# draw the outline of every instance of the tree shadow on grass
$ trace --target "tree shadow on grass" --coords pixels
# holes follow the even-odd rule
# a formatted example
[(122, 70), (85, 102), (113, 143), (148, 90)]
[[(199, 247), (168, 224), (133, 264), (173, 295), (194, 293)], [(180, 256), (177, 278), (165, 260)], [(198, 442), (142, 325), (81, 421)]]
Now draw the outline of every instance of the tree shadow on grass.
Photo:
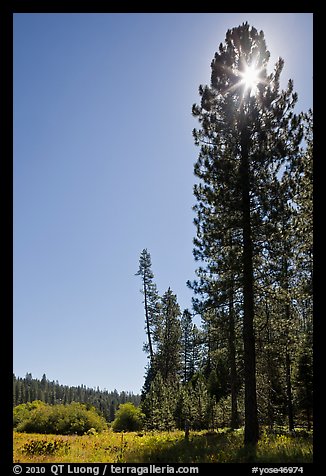
[(124, 455), (126, 462), (133, 463), (159, 463), (163, 464), (170, 463), (252, 463), (307, 463), (312, 462), (312, 449), (307, 446), (302, 446), (304, 442), (296, 438), (287, 445), (277, 444), (271, 439), (257, 446), (243, 446), (243, 433), (235, 431), (226, 431), (224, 432), (209, 432), (201, 434), (190, 434), (189, 439), (182, 437), (176, 438), (171, 435), (171, 438), (161, 438), (157, 435), (145, 445), (139, 449), (131, 451), (126, 450)]
[(205, 463), (230, 462), (231, 452), (239, 450), (242, 442), (242, 436), (227, 434), (223, 433), (209, 432), (205, 434), (190, 435), (188, 439), (181, 437), (162, 441), (158, 438), (154, 440), (136, 453), (135, 452), (125, 453), (126, 462), (159, 463)]

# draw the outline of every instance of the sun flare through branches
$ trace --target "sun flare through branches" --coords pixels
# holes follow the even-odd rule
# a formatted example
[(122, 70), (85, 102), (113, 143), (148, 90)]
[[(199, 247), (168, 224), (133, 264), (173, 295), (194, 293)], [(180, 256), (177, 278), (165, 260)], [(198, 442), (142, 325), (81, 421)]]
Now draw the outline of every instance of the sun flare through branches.
[(241, 82), (244, 86), (244, 93), (248, 92), (248, 90), (250, 91), (250, 95), (252, 94), (256, 94), (257, 90), (257, 86), (261, 80), (260, 77), (261, 69), (256, 67), (255, 65), (245, 65), (245, 68), (243, 72), (240, 72)]

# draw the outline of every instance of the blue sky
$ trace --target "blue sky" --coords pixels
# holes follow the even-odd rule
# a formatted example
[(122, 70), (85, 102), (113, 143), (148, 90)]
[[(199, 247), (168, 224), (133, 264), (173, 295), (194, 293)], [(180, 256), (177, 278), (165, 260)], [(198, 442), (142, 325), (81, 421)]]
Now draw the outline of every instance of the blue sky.
[(290, 77), (299, 96), (298, 110), (312, 108), (312, 14), (248, 14), (242, 13), (218, 14), (14, 14), (14, 372), (20, 377), (29, 372), (39, 379), (45, 372), (49, 379), (65, 384), (140, 392), (147, 358), (141, 348), (145, 337), (140, 278), (136, 275), (140, 251), (146, 247), (151, 254), (155, 280), (161, 295), (170, 286), (177, 295), (181, 308), (191, 307), (192, 294), (185, 282), (194, 278), (195, 264), (192, 255), (192, 242), (195, 231), (192, 208), (195, 202), (192, 191), (194, 182), (193, 167), (199, 151), (193, 144), (192, 129), (198, 125), (191, 114), (192, 104), (199, 101), (198, 85), (209, 83), (211, 61), (228, 28), (236, 27), (245, 21), (263, 31), (271, 54), (271, 68), (279, 56), (284, 58), (283, 87)]

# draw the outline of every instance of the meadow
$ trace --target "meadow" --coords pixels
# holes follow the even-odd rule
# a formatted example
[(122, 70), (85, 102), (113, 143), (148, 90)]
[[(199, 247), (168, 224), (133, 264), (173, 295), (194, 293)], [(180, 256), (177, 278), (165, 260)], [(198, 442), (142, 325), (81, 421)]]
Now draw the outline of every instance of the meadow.
[(235, 463), (248, 462), (271, 463), (312, 463), (312, 434), (307, 432), (297, 432), (295, 436), (283, 432), (271, 433), (264, 431), (255, 452), (243, 449), (243, 430), (230, 431), (229, 429), (219, 429), (219, 431), (205, 431), (191, 432), (187, 440), (184, 436), (184, 432), (180, 431), (162, 432), (138, 432), (118, 433), (108, 430), (101, 433), (90, 432), (84, 435), (49, 435), (14, 432), (14, 463), (86, 463), (104, 462), (115, 463)]

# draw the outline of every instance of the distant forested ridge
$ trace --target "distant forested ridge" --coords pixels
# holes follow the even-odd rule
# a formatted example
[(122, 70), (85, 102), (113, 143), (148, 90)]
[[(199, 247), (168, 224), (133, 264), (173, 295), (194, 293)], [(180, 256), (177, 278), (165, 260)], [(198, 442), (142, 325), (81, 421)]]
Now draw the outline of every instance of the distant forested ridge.
[(32, 377), (32, 373), (27, 373), (25, 378), (17, 377), (13, 374), (13, 406), (38, 400), (50, 404), (69, 404), (73, 402), (83, 403), (87, 405), (93, 406), (103, 414), (107, 421), (113, 421), (115, 417), (115, 413), (120, 404), (131, 402), (138, 407), (140, 401), (140, 395), (136, 395), (131, 392), (127, 392), (123, 391), (119, 393), (115, 390), (112, 391), (89, 388), (84, 385), (74, 386), (61, 385), (58, 381), (49, 381), (44, 373), (41, 380)]

